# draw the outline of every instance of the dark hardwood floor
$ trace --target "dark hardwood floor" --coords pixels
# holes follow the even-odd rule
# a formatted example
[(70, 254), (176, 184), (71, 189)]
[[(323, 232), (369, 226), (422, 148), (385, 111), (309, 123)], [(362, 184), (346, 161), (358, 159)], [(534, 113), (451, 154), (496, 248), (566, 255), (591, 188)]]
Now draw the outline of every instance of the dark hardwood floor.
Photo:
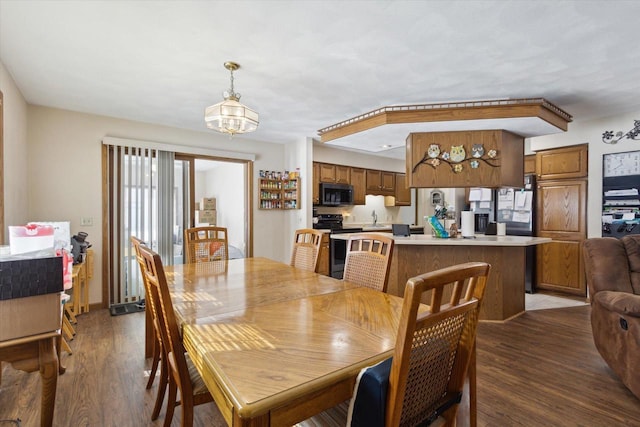
[[(588, 306), (569, 308), (531, 311), (506, 323), (481, 323), (478, 333), (478, 418), (480, 426), (640, 426), (640, 402), (617, 380), (596, 351), (591, 336)], [(150, 361), (143, 361), (143, 313), (111, 317), (108, 310), (96, 310), (78, 317), (77, 336), (70, 344), (75, 354), (62, 356), (68, 372), (59, 377), (54, 426), (159, 426), (163, 423), (164, 409), (156, 423), (149, 420), (157, 389), (145, 390), (146, 378), (143, 373)], [(3, 363), (2, 382), (0, 386), (0, 420), (21, 418), (23, 427), (39, 426), (40, 379), (38, 373), (28, 374), (15, 370), (9, 365)], [(214, 404), (206, 404), (195, 408), (195, 426), (224, 426), (223, 421)], [(178, 407), (171, 426), (179, 426), (180, 412)]]

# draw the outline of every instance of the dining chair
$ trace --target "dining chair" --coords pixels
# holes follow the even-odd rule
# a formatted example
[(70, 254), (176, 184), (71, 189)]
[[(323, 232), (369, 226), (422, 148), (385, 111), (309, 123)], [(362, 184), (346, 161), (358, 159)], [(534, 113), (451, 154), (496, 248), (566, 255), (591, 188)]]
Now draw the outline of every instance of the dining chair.
[(204, 262), (218, 260), (228, 260), (229, 254), (227, 228), (210, 226), (189, 228), (185, 230), (186, 259), (186, 263)]
[(313, 229), (298, 229), (295, 233), (293, 248), (290, 265), (294, 267), (314, 272), (316, 271), (319, 255), (323, 232)]
[[(212, 396), (197, 371), (183, 345), (170, 294), (167, 283), (163, 265), (159, 255), (145, 246), (140, 246), (139, 250), (145, 266), (145, 275), (150, 292), (150, 298), (155, 308), (169, 373), (168, 378), (168, 400), (164, 426), (169, 427), (171, 423), (176, 405), (182, 405), (182, 427), (189, 427), (193, 426), (193, 410), (194, 406), (214, 401)], [(178, 390), (180, 394), (180, 400), (176, 401)]]
[[(345, 425), (353, 427), (377, 427), (455, 425), (456, 411), (461, 400), (465, 379), (468, 375), (471, 425), (475, 425), (476, 414), (475, 387), (475, 338), (480, 308), (491, 266), (482, 262), (470, 262), (444, 268), (409, 279), (406, 285), (393, 356), (360, 372), (349, 405), (341, 404), (296, 425), (302, 427), (321, 425)], [(426, 293), (430, 305), (420, 304)]]
[(155, 421), (158, 417), (163, 403), (168, 381), (168, 367), (166, 363), (166, 358), (163, 354), (163, 349), (160, 328), (156, 314), (157, 309), (154, 305), (154, 301), (150, 297), (151, 292), (148, 285), (145, 272), (145, 263), (140, 252), (140, 247), (146, 245), (143, 241), (132, 235), (130, 239), (134, 249), (145, 291), (146, 296), (145, 301), (145, 309), (149, 309), (151, 321), (153, 339), (152, 358), (152, 364), (148, 381), (147, 380), (146, 389), (151, 389), (157, 372), (158, 366), (160, 366), (160, 382), (156, 396), (156, 399), (152, 413), (151, 419)]
[(367, 233), (351, 234), (347, 242), (343, 280), (362, 286), (365, 286), (379, 291), (386, 292), (390, 267), (390, 262), (394, 245), (394, 239), (381, 234)]

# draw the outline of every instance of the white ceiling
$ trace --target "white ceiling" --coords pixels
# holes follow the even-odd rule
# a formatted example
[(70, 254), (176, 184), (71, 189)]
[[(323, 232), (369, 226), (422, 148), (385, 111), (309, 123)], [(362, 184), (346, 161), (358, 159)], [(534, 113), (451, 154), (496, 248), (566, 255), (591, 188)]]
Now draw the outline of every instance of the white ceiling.
[[(235, 89), (243, 95), (242, 102), (260, 113), (260, 126), (247, 138), (285, 143), (318, 136), (316, 130), (383, 106), (507, 98), (545, 98), (579, 120), (640, 111), (640, 34), (636, 20), (640, 13), (640, 1), (169, 1), (24, 1), (0, 0), (0, 59), (12, 75), (28, 103), (207, 132), (203, 119), (204, 108), (223, 99), (221, 93), (229, 87), (229, 74), (222, 64), (231, 59), (243, 67), (235, 73)], [(408, 131), (404, 128), (384, 136), (385, 144), (402, 145)], [(403, 151), (395, 148), (378, 154), (398, 157)], [(355, 145), (366, 144), (367, 136)]]

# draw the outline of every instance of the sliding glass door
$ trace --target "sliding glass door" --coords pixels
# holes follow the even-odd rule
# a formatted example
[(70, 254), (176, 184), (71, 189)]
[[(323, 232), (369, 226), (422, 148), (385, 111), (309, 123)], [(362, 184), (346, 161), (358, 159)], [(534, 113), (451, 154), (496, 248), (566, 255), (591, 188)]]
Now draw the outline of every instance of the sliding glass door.
[(117, 146), (109, 146), (107, 158), (109, 177), (108, 201), (109, 281), (110, 306), (140, 301), (144, 296), (143, 284), (130, 240), (130, 236), (136, 236), (161, 255), (164, 265), (170, 265), (183, 262), (183, 234), (190, 221), (190, 180), (191, 160), (177, 159), (174, 153), (165, 151)]
[(151, 144), (136, 144), (137, 141), (109, 138), (103, 144), (104, 207), (103, 238), (105, 260), (103, 274), (103, 301), (107, 301), (110, 307), (130, 308), (144, 298), (144, 289), (130, 239), (132, 235), (142, 240), (160, 255), (165, 265), (184, 263), (184, 230), (196, 224), (197, 199), (214, 197), (218, 200), (215, 224), (229, 229), (230, 258), (251, 257), (252, 253), (251, 179), (253, 170), (251, 160), (220, 158), (212, 156), (177, 153), (172, 151), (151, 148)]

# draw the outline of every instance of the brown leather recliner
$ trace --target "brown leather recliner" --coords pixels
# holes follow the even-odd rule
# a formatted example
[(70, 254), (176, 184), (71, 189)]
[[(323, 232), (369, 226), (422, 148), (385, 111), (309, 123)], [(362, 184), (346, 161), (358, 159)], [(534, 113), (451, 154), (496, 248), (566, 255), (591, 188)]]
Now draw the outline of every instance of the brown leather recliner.
[(591, 320), (593, 336), (596, 347), (605, 361), (631, 392), (640, 399), (640, 372), (637, 365), (640, 360), (640, 235), (630, 235), (619, 239), (608, 237), (587, 239), (583, 244), (583, 252), (587, 284), (589, 288), (591, 305)]

